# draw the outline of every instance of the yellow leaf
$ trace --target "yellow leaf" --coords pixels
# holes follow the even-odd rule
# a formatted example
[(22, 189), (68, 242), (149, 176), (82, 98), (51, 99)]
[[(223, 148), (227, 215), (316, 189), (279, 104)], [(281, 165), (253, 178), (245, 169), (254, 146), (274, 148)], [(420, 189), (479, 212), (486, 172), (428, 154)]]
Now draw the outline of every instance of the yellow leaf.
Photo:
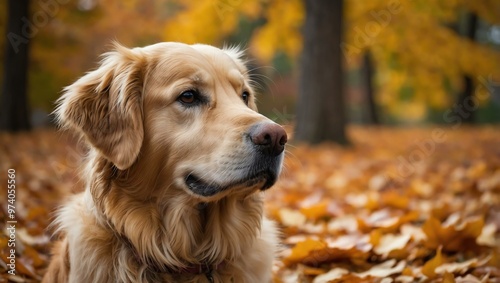
[(451, 273), (446, 272), (443, 276), (443, 281), (441, 282), (446, 283), (455, 283), (455, 279), (453, 274)]
[(422, 228), (427, 237), (427, 241), (425, 241), (425, 245), (430, 248), (437, 248), (438, 246), (442, 246), (444, 250), (453, 251), (462, 250), (465, 246), (469, 248), (473, 248), (473, 246), (476, 242), (476, 238), (481, 234), (484, 224), (484, 219), (480, 217), (466, 219), (462, 223), (458, 224), (454, 223), (454, 225), (442, 225), (440, 221), (433, 217), (431, 217), (423, 224)]
[(317, 203), (317, 204), (306, 207), (301, 208), (300, 211), (302, 214), (306, 216), (306, 218), (313, 220), (316, 220), (327, 215), (328, 215), (328, 208), (329, 202), (325, 201), (324, 201)]
[(326, 248), (327, 246), (324, 242), (317, 240), (309, 239), (305, 239), (307, 240), (297, 243), (297, 245), (293, 248), (292, 249), (290, 255), (285, 258), (284, 257), (284, 262), (286, 262), (289, 264), (297, 262), (299, 262), (308, 256), (310, 252), (317, 250), (321, 250)]
[(436, 253), (435, 257), (425, 263), (425, 264), (422, 268), (422, 273), (426, 276), (432, 279), (436, 277), (436, 274), (435, 269), (444, 263), (444, 259), (441, 252), (442, 248), (443, 247), (439, 247)]

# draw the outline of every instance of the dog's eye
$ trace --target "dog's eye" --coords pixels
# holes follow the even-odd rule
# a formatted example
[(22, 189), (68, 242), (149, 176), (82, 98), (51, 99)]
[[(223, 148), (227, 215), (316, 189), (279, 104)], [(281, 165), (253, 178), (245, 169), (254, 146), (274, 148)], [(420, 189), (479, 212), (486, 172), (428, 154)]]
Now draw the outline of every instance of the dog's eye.
[(187, 90), (189, 91), (184, 91), (178, 98), (179, 101), (185, 104), (193, 104), (199, 101), (199, 95), (197, 91), (193, 90)]
[(249, 99), (250, 95), (248, 91), (244, 91), (242, 94), (242, 98), (246, 105), (248, 105), (249, 101)]

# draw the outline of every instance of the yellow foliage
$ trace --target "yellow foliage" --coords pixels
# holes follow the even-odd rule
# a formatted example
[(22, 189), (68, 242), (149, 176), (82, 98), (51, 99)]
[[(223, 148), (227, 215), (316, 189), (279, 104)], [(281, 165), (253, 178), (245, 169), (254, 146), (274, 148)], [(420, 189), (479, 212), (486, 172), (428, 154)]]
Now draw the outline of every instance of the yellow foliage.
[[(345, 44), (355, 51), (345, 54), (348, 63), (356, 65), (366, 49), (371, 49), (375, 59), (378, 74), (376, 80), (379, 91), (378, 102), (392, 114), (405, 113), (411, 114), (410, 121), (425, 114), (423, 103), (442, 109), (450, 106), (454, 98), (449, 94), (462, 89), (463, 74), (469, 75), (476, 79), (500, 74), (497, 65), (500, 60), (500, 53), (490, 48), (462, 37), (443, 24), (456, 22), (463, 8), (476, 12), (487, 20), (498, 21), (500, 14), (497, 1), (422, 0), (408, 1), (384, 1), (380, 0), (370, 1), (352, 0), (347, 2)], [(408, 86), (413, 89), (412, 106), (405, 102), (401, 106), (398, 94), (401, 89)], [(487, 91), (483, 87), (482, 92)]]
[(246, 1), (240, 0), (222, 0), (218, 1), (210, 0), (181, 0), (181, 11), (168, 21), (166, 24), (163, 36), (164, 40), (169, 41), (179, 41), (191, 44), (196, 43), (221, 44), (225, 37), (232, 33), (236, 30), (240, 17), (246, 17), (254, 21), (261, 13), (262, 6), (259, 0)]
[(302, 47), (302, 38), (300, 30), (304, 20), (304, 8), (301, 0), (276, 0), (270, 2), (265, 15), (267, 22), (263, 27), (256, 31), (251, 43), (252, 49), (257, 57), (262, 60), (267, 61), (271, 60), (276, 52), (281, 51), (287, 54), (293, 58), (296, 58)]
[(195, 1), (189, 0), (180, 1), (182, 7), (180, 12), (167, 22), (164, 32), (164, 39), (189, 43), (201, 42), (213, 44), (221, 44), (223, 40), (237, 29), (239, 18), (244, 17), (250, 20), (255, 20), (261, 16), (267, 23), (255, 31), (250, 43), (254, 55), (265, 62), (271, 60), (276, 52), (281, 51), (294, 57), (298, 55), (301, 49), (302, 39), (300, 31), (304, 17), (304, 8), (301, 0), (283, 0), (269, 1), (251, 0), (247, 1), (239, 0), (227, 0), (223, 1), (205, 0)]
[[(483, 18), (492, 22), (498, 22), (499, 14), (498, 1), (422, 0), (409, 1), (361, 0), (346, 0), (345, 11), (345, 39), (342, 45), (349, 67), (358, 65), (365, 50), (371, 49), (374, 55), (378, 74), (377, 81), (379, 92), (378, 102), (391, 113), (411, 113), (409, 120), (421, 119), (425, 114), (424, 104), (437, 108), (449, 107), (454, 99), (449, 94), (463, 88), (463, 75), (467, 74), (475, 78), (500, 75), (495, 63), (500, 61), (499, 53), (489, 48), (461, 37), (444, 24), (456, 22), (464, 9), (478, 13)], [(269, 62), (277, 52), (282, 52), (293, 58), (297, 58), (302, 48), (301, 28), (305, 17), (303, 0), (247, 0), (225, 0), (221, 1), (205, 0), (179, 0), (183, 10), (167, 23), (164, 36), (165, 40), (176, 40), (190, 43), (201, 42), (220, 44), (229, 35), (236, 31), (239, 17), (245, 17), (251, 20), (261, 18), (265, 20), (265, 24), (255, 30), (250, 41), (251, 51), (260, 60)], [(416, 105), (400, 105), (399, 93), (403, 87), (413, 88), (412, 100)]]
[(500, 24), (500, 2), (497, 0), (482, 0), (480, 1), (461, 1), (467, 8), (476, 13), (489, 22), (496, 24)]

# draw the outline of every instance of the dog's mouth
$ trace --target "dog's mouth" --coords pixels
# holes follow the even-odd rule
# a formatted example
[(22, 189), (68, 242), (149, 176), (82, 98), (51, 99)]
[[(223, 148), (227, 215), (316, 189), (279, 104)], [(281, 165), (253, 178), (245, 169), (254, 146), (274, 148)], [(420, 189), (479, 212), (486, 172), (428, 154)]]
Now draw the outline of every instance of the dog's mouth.
[(185, 183), (187, 186), (194, 194), (205, 197), (210, 197), (222, 192), (224, 192), (233, 189), (256, 189), (263, 191), (269, 189), (276, 182), (277, 178), (277, 174), (271, 170), (264, 170), (232, 183), (228, 184), (222, 185), (212, 182), (207, 181), (200, 178), (193, 174), (188, 174), (185, 179)]

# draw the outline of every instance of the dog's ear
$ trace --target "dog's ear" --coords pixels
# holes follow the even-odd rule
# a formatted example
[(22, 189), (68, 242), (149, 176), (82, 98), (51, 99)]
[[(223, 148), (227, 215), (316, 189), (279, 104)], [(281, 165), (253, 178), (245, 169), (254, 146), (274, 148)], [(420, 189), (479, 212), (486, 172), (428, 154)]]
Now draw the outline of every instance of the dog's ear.
[(247, 61), (243, 59), (245, 51), (238, 46), (224, 46), (222, 50), (232, 59), (233, 59), (238, 66), (241, 70), (247, 70)]
[(144, 135), (143, 122), (143, 79), (146, 61), (140, 50), (134, 50), (115, 44), (115, 50), (104, 55), (99, 68), (86, 74), (74, 83), (64, 89), (64, 93), (57, 102), (58, 106), (54, 112), (61, 127), (74, 129), (83, 134), (86, 140), (106, 158), (114, 164), (118, 169), (123, 170), (129, 168), (137, 158), (142, 145)]

